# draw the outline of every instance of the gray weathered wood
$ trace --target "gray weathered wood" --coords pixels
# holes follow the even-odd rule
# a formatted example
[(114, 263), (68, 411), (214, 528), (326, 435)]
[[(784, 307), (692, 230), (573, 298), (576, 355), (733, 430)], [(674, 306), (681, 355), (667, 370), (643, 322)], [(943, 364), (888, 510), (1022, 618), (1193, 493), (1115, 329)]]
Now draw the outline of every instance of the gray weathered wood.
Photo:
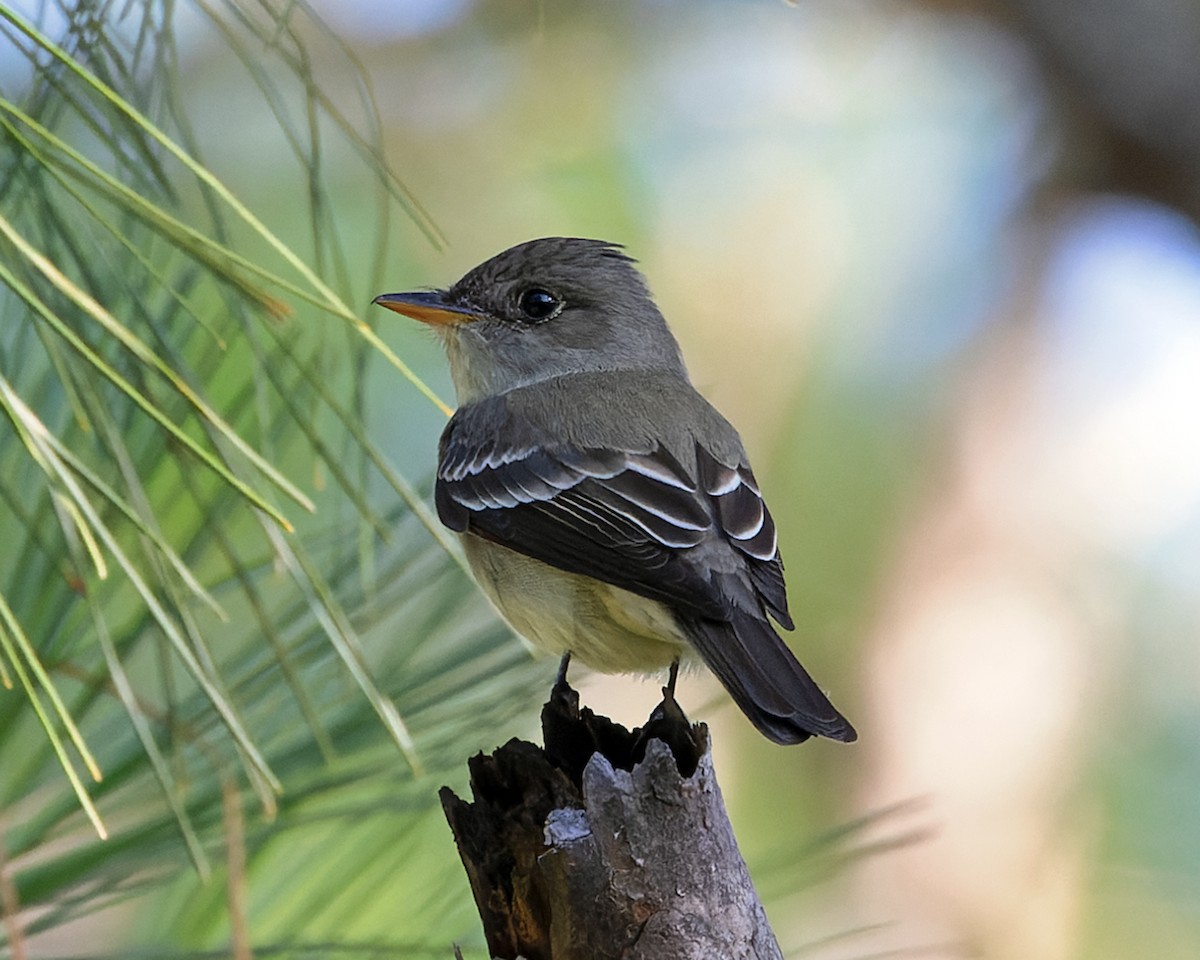
[(578, 706), (578, 694), (561, 683), (542, 712), (545, 748), (514, 739), (490, 756), (470, 760), (473, 802), (467, 803), (443, 788), (442, 802), (463, 859), (493, 956), (504, 960), (780, 960), (781, 955), (736, 844), (713, 769), (707, 727), (690, 725), (673, 700), (667, 698), (644, 728), (629, 731)]

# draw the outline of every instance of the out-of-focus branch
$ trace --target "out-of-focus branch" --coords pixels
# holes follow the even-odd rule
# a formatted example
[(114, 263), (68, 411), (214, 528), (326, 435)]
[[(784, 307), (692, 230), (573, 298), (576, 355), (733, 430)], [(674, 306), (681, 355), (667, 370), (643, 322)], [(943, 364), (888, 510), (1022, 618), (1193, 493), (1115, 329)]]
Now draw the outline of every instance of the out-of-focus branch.
[(1192, 0), (985, 0), (969, 8), (982, 11), (1023, 34), (1070, 115), (1073, 156), (1068, 159), (1069, 179), (1087, 188), (1140, 194), (1176, 208), (1200, 224), (1200, 72), (1200, 10)]

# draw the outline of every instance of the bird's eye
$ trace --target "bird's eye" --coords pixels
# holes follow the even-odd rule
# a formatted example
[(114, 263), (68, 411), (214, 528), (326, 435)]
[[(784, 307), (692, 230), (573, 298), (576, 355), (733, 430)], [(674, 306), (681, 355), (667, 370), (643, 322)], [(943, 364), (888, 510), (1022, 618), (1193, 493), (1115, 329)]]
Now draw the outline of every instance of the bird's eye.
[(522, 293), (519, 300), (519, 307), (525, 317), (534, 322), (544, 321), (553, 318), (562, 308), (563, 302), (557, 297), (542, 288), (531, 288)]

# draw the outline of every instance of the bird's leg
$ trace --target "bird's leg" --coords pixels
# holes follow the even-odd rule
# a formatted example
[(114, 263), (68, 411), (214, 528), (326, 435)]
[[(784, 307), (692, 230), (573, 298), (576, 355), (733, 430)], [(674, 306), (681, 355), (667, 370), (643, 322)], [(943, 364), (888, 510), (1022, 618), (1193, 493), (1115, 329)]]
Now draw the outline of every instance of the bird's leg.
[(668, 745), (675, 758), (679, 770), (689, 776), (695, 771), (704, 748), (702, 738), (693, 728), (677, 702), (674, 693), (679, 670), (679, 659), (671, 664), (667, 685), (662, 688), (663, 700), (654, 710), (641, 731), (639, 749), (643, 749), (648, 739), (657, 739)]
[(567, 673), (571, 658), (571, 654), (568, 650), (561, 658), (553, 690), (557, 690), (568, 686), (567, 681)]

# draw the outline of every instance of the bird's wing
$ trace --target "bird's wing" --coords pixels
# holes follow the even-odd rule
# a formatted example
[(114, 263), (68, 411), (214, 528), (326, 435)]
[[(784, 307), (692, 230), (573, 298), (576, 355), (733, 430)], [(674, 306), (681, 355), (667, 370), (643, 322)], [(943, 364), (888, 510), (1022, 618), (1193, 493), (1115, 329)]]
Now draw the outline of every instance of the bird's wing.
[(790, 627), (774, 525), (747, 464), (726, 465), (699, 443), (690, 470), (661, 445), (624, 449), (576, 446), (553, 439), (529, 424), (506, 422), (503, 432), (484, 422), (465, 423), (461, 411), (443, 434), (436, 490), (437, 509), (442, 522), (459, 533), (467, 531), (564, 570), (589, 576), (663, 602), (680, 611), (720, 620), (732, 617), (735, 601), (712, 571), (689, 555), (702, 543), (722, 540), (735, 548), (763, 605), (784, 625)]

